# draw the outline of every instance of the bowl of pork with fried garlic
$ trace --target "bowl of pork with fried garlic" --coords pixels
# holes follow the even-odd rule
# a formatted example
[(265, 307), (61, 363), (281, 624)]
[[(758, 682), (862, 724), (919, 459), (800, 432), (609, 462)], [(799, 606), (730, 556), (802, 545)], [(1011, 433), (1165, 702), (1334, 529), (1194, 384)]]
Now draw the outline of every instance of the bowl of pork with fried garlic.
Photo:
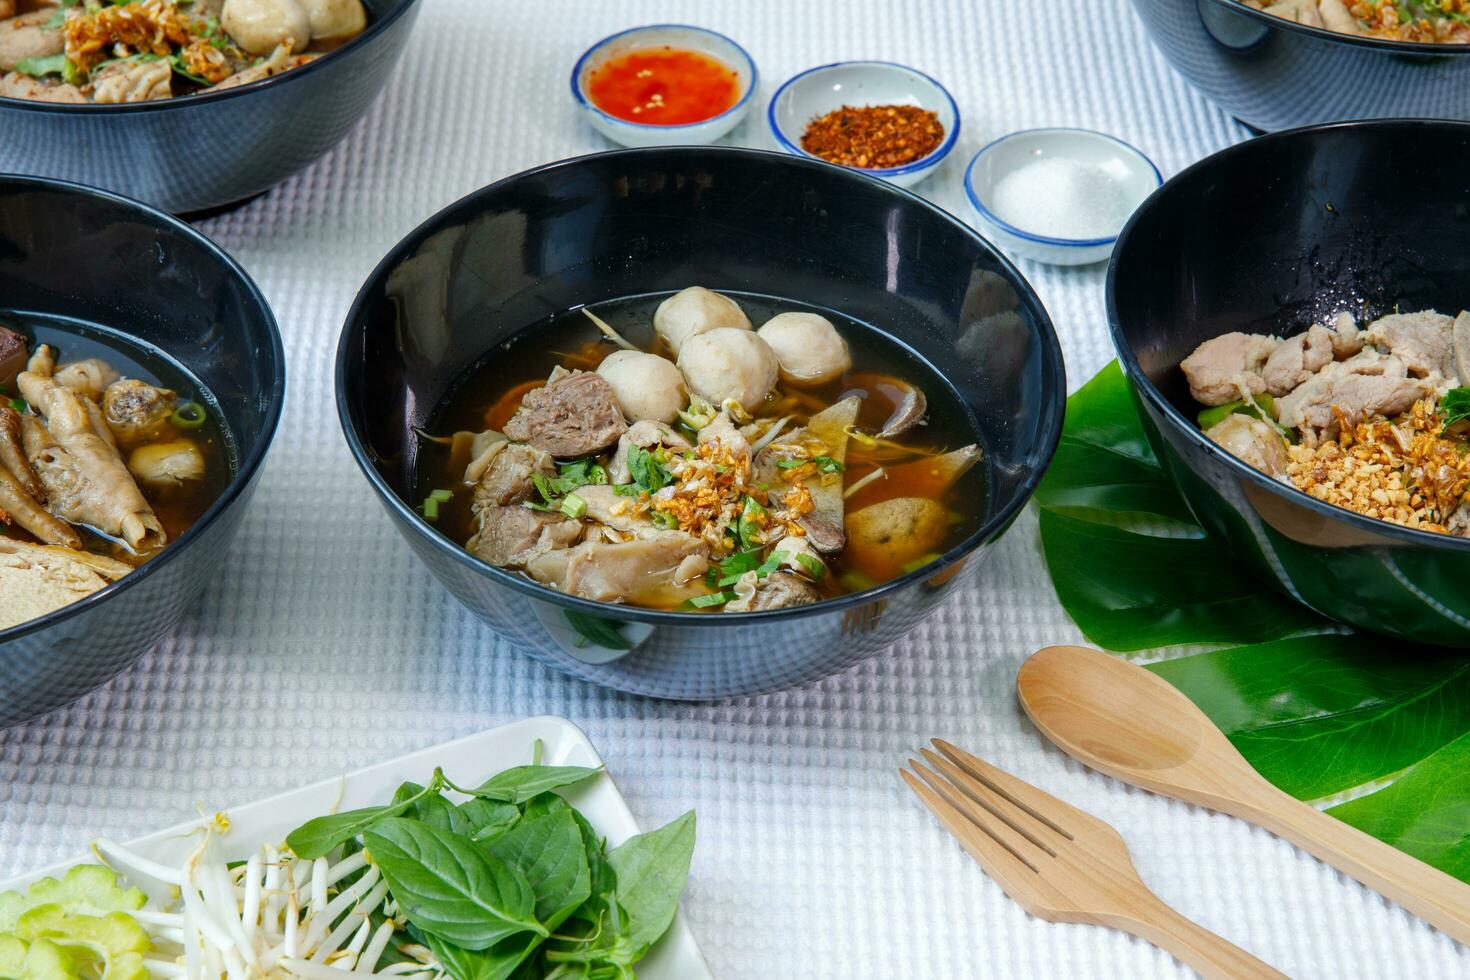
[(221, 559), (239, 527), (281, 412), (285, 362), (273, 314), (245, 272), (209, 239), (162, 213), (100, 191), (40, 179), (0, 176), (0, 663), (0, 728), (42, 714), (103, 685), (166, 636), (205, 588), (229, 573)]
[(1470, 124), (1436, 121), (1378, 121), (1313, 127), (1270, 135), (1228, 148), (1177, 175), (1144, 204), (1123, 234), (1109, 270), (1108, 301), (1112, 336), (1156, 452), (1200, 522), (1227, 542), (1258, 576), (1308, 607), (1343, 623), (1409, 640), (1470, 648), (1470, 265), (1470, 228), (1457, 175), (1423, 171), (1414, 161), (1458, 158), (1470, 151)]
[(982, 555), (1029, 497), (1056, 447), (1065, 386), (1059, 348), (1045, 310), (1017, 271), (970, 228), (921, 199), (865, 176), (773, 153), (729, 147), (618, 151), (554, 164), (492, 184), (433, 217), (392, 251), (357, 296), (338, 348), (338, 408), (350, 447), (394, 523), (442, 587), (517, 647), (575, 676), (634, 693), (695, 700), (768, 690), (826, 675), (891, 645), (965, 585)]

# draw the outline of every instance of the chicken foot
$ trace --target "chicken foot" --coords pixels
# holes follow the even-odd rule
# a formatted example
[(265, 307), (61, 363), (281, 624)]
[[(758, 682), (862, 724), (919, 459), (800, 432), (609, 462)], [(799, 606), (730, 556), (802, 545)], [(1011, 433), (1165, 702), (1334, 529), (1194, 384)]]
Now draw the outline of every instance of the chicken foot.
[(17, 382), (22, 395), (45, 419), (46, 427), (26, 426), (24, 434), (27, 454), (46, 487), (49, 507), (53, 515), (74, 523), (90, 525), (105, 534), (119, 537), (135, 552), (151, 552), (166, 543), (166, 533), (116, 451), (114, 442), (96, 432), (95, 424), (105, 424), (80, 395), (54, 380), (55, 354), (47, 345), (40, 345)]

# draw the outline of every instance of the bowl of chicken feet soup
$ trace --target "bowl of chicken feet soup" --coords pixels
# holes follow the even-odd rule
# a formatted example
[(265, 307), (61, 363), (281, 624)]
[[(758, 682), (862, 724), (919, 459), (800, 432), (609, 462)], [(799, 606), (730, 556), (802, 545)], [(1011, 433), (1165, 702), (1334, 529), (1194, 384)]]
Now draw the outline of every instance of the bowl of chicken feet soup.
[(709, 698), (771, 689), (830, 673), (896, 641), (948, 596), (963, 593), (978, 552), (1002, 531), (1041, 475), (1057, 435), (1064, 384), (1055, 339), (1042, 307), (1013, 267), (968, 228), (924, 201), (865, 177), (774, 154), (722, 147), (604, 153), (515, 176), (453, 205), (402, 242), (368, 282), (349, 317), (339, 352), (339, 406), (350, 445), (397, 525), (443, 586), (513, 644), (570, 673), (623, 690), (666, 697)]
[(108, 194), (36, 179), (0, 177), (0, 661), (0, 725), (11, 724), (58, 706), (104, 683), (159, 640), (210, 582), (230, 573), (221, 558), (238, 525), (281, 408), (282, 358), (273, 317), (248, 277), (211, 242), (171, 218)]
[(1172, 179), (1136, 215), (1109, 272), (1108, 295), (1114, 340), (1161, 459), (1197, 517), (1271, 584), (1331, 619), (1408, 639), (1470, 647), (1470, 281), (1470, 231), (1457, 178), (1431, 176), (1410, 186), (1394, 177), (1424, 154), (1454, 156), (1470, 152), (1470, 125), (1450, 122), (1395, 121), (1332, 125), (1277, 134), (1224, 150)]

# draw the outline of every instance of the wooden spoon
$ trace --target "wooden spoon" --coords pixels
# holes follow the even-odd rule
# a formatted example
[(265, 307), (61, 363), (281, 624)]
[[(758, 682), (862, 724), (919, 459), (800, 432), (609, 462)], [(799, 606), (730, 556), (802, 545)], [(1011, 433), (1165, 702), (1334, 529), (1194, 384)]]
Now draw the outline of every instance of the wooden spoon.
[(1278, 790), (1255, 772), (1219, 729), (1185, 696), (1154, 673), (1114, 656), (1075, 646), (1054, 646), (1039, 651), (1022, 666), (1017, 679), (1018, 694), (1026, 714), (1053, 743), (1088, 766), (1127, 783), (1243, 819), (1279, 835), (1402, 906), (1464, 944), (1470, 945), (1470, 886)]

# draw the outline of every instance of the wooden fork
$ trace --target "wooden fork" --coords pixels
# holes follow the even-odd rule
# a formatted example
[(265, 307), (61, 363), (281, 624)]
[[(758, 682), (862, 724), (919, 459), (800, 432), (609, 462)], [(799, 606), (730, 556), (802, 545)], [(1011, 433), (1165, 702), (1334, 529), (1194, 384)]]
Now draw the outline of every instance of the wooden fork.
[(1283, 978), (1283, 974), (1179, 914), (1157, 897), (1140, 879), (1121, 836), (1108, 824), (940, 739), (934, 739), (938, 754), (926, 748), (920, 750), (928, 765), (911, 758), (910, 769), (899, 770), (904, 780), (1004, 892), (1029, 912), (1048, 921), (1101, 925), (1127, 932), (1166, 951), (1208, 978)]

